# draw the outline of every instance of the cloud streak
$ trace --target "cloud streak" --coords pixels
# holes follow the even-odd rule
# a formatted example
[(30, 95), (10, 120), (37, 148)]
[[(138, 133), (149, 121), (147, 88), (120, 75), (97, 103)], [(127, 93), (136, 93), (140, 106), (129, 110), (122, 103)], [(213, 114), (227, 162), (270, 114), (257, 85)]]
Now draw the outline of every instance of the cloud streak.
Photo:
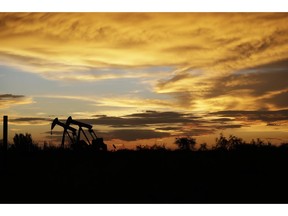
[[(94, 115), (93, 118), (79, 119), (79, 121), (94, 125), (97, 131), (96, 133), (110, 140), (115, 139), (120, 139), (126, 141), (133, 141), (143, 139), (159, 138), (181, 136), (192, 136), (211, 135), (220, 130), (235, 128), (240, 128), (244, 125), (235, 123), (231, 120), (228, 125), (226, 122), (228, 118), (214, 118), (218, 116), (218, 113), (215, 114), (213, 120), (203, 116), (203, 117), (193, 115), (189, 113), (173, 112), (145, 111), (122, 116), (118, 116)], [(103, 125), (105, 129), (103, 131)]]
[(52, 120), (49, 118), (33, 117), (22, 117), (20, 118), (13, 118), (8, 121), (12, 123), (12, 124), (19, 125), (44, 125), (51, 124)]
[(170, 135), (170, 133), (164, 132), (160, 132), (152, 130), (146, 129), (123, 129), (119, 130), (113, 130), (108, 132), (110, 133), (100, 133), (100, 136), (104, 136), (106, 141), (117, 139), (125, 141), (133, 141), (147, 139), (163, 138), (171, 136)]
[(195, 123), (200, 124), (204, 120), (202, 120), (198, 117), (188, 114), (176, 112), (165, 112), (151, 111), (147, 111), (145, 112), (135, 113), (131, 114), (120, 117), (105, 116), (107, 115), (101, 116), (93, 116), (97, 118), (91, 119), (83, 119), (79, 120), (89, 124), (106, 125), (112, 126), (115, 127), (138, 127), (151, 125), (166, 124), (172, 124), (182, 123), (180, 124), (189, 123)]
[[(24, 71), (38, 74), (49, 80), (92, 82), (115, 79), (135, 79), (135, 82), (148, 84), (155, 95), (169, 95), (170, 99), (163, 100), (148, 98), (141, 100), (130, 98), (117, 97), (113, 100), (102, 98), (101, 103), (105, 106), (135, 107), (138, 103), (151, 105), (151, 109), (174, 107), (206, 112), (227, 109), (273, 109), (286, 108), (287, 104), (279, 102), (287, 86), (286, 71), (277, 71), (277, 67), (287, 68), (288, 50), (288, 28), (286, 24), (288, 13), (1, 13), (0, 41), (2, 45), (0, 49), (0, 62), (13, 67), (17, 67)], [(152, 68), (168, 66), (171, 70), (157, 71)], [(274, 100), (267, 94), (280, 89)], [(259, 71), (247, 75), (247, 71), (255, 69)], [(258, 72), (270, 69), (267, 73)], [(237, 97), (240, 93), (244, 99)], [(259, 95), (267, 97), (259, 99)]]
[[(82, 72), (97, 68), (138, 67), (143, 67), (165, 65), (175, 65), (180, 68), (185, 67), (197, 68), (207, 72), (213, 71), (221, 74), (283, 59), (288, 57), (286, 36), (288, 29), (286, 22), (287, 14), (253, 13), (125, 13), (1, 13), (1, 27), (0, 40), (2, 45), (0, 51), (0, 58), (8, 64), (21, 67), (28, 71), (33, 71), (53, 80), (61, 71), (63, 80), (68, 78), (64, 72), (79, 72), (78, 78), (81, 79)], [(113, 73), (103, 71), (104, 75), (97, 77), (101, 79), (113, 77)], [(93, 77), (82, 76), (83, 80), (89, 80)]]
[(33, 103), (33, 101), (31, 97), (26, 97), (23, 95), (5, 94), (0, 94), (0, 109), (6, 109), (12, 106), (23, 105), (29, 104)]
[(156, 93), (169, 94), (177, 98), (180, 104), (187, 107), (192, 108), (195, 110), (210, 111), (216, 111), (228, 109), (233, 110), (238, 110), (247, 109), (251, 110), (266, 109), (274, 110), (288, 107), (285, 98), (287, 92), (288, 80), (287, 73), (288, 65), (286, 59), (282, 61), (273, 62), (255, 67), (248, 68), (231, 73), (224, 76), (214, 77), (214, 79), (204, 77), (197, 72), (192, 72), (184, 71), (167, 80), (159, 81), (155, 88)]
[(261, 121), (267, 123), (269, 127), (270, 126), (277, 125), (277, 121), (279, 123), (284, 122), (288, 123), (288, 110), (284, 109), (286, 110), (282, 110), (268, 111), (269, 110), (259, 111), (221, 111), (212, 113), (210, 114), (214, 116), (227, 117), (232, 117), (236, 120), (244, 122), (249, 122), (253, 124), (253, 123), (257, 121)]

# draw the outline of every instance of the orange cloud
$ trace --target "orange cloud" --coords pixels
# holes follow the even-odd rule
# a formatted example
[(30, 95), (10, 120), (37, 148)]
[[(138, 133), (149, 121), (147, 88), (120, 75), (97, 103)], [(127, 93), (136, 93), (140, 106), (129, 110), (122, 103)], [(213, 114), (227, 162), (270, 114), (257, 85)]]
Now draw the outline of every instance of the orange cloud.
[[(95, 68), (132, 67), (168, 65), (202, 69), (202, 73), (207, 73), (212, 77), (221, 74), (274, 61), (285, 59), (288, 55), (285, 51), (288, 47), (286, 35), (288, 31), (286, 23), (287, 13), (278, 13), (274, 14), (268, 13), (45, 13), (1, 13), (1, 27), (0, 40), (2, 45), (0, 49), (0, 58), (8, 64), (30, 71), (41, 73), (45, 78), (45, 72), (55, 72), (55, 78), (58, 71), (78, 71), (81, 79), (81, 72)], [(51, 74), (46, 78), (53, 78)], [(105, 76), (109, 77), (108, 71)]]
[[(24, 71), (39, 74), (46, 79), (59, 80), (93, 81), (123, 78), (136, 78), (151, 85), (153, 93), (160, 94), (167, 94), (172, 98), (166, 100), (123, 97), (110, 99), (101, 98), (99, 106), (128, 107), (144, 107), (148, 109), (159, 109), (171, 107), (181, 109), (206, 112), (227, 109), (267, 109), (286, 108), (287, 104), (278, 101), (286, 96), (285, 89), (272, 89), (258, 93), (254, 88), (264, 89), (262, 83), (268, 83), (255, 76), (245, 75), (246, 70), (256, 69), (263, 65), (268, 65), (273, 62), (284, 62), (288, 57), (288, 45), (287, 40), (288, 28), (287, 24), (288, 13), (282, 13), (0, 13), (1, 24), (0, 39), (0, 60), (2, 64), (20, 68)], [(164, 73), (157, 73), (145, 69), (160, 66), (170, 66), (177, 69)], [(269, 96), (273, 91), (284, 92), (277, 96)]]

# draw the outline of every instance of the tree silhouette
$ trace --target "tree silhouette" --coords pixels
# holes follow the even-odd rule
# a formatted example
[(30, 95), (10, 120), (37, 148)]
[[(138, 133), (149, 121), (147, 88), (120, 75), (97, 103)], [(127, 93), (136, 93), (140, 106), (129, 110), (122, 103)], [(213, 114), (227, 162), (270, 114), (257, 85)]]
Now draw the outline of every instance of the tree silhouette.
[(187, 151), (194, 150), (195, 145), (196, 143), (196, 139), (191, 137), (179, 137), (181, 138), (176, 138), (175, 143), (178, 147), (181, 150), (185, 150)]
[(226, 137), (221, 133), (220, 132), (220, 137), (218, 138), (216, 138), (216, 149), (228, 150), (229, 149), (228, 145), (228, 141)]
[(229, 149), (234, 149), (241, 145), (245, 144), (245, 142), (240, 138), (233, 135), (230, 135), (229, 138), (228, 142), (229, 144)]
[(200, 145), (199, 151), (207, 151), (208, 149), (207, 148), (207, 144), (205, 143), (201, 144)]
[(252, 139), (251, 144), (256, 146), (261, 147), (265, 145), (265, 142), (262, 140), (258, 138), (256, 140)]
[(231, 150), (236, 148), (241, 145), (245, 144), (242, 139), (237, 137), (233, 135), (230, 135), (229, 138), (226, 138), (221, 132), (219, 138), (216, 138), (216, 149), (227, 150)]
[(25, 135), (21, 133), (19, 134), (15, 134), (14, 138), (13, 139), (15, 148), (21, 151), (29, 151), (36, 148), (36, 147), (33, 143), (32, 137), (31, 134), (26, 133)]

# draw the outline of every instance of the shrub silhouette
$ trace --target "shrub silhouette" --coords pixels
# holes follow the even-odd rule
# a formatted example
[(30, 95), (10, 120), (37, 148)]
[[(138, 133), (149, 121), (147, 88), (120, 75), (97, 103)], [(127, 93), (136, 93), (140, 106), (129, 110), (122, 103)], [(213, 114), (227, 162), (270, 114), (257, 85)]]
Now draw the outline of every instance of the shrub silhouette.
[(228, 144), (229, 146), (227, 138), (221, 133), (219, 138), (216, 138), (216, 144), (215, 148), (218, 149), (223, 150), (227, 150), (229, 149)]
[(36, 145), (33, 144), (33, 142), (31, 134), (26, 133), (25, 135), (21, 133), (19, 134), (15, 134), (14, 139), (13, 137), (14, 145), (14, 146), (17, 150), (22, 151), (29, 151), (37, 149)]
[(175, 143), (178, 147), (181, 150), (185, 150), (187, 151), (194, 150), (196, 143), (196, 139), (191, 137), (179, 137), (181, 138), (176, 138)]
[(197, 150), (202, 151), (207, 151), (208, 149), (207, 148), (207, 144), (205, 143), (201, 144), (200, 143), (200, 148)]
[(268, 142), (269, 143), (265, 144), (266, 143), (262, 140), (258, 138), (256, 140), (252, 139), (251, 144), (256, 146), (261, 147), (267, 145), (270, 146), (272, 144)]
[(288, 149), (288, 143), (281, 143), (279, 147), (281, 149)]
[(231, 150), (235, 149), (239, 146), (241, 145), (245, 145), (245, 143), (242, 139), (237, 137), (233, 135), (230, 135), (229, 138), (227, 138), (221, 133), (219, 138), (216, 138), (216, 149), (221, 150)]
[(147, 150), (152, 151), (166, 151), (168, 150), (164, 144), (163, 145), (159, 145), (155, 144), (151, 146), (145, 145), (137, 145), (136, 147), (136, 151), (149, 151)]

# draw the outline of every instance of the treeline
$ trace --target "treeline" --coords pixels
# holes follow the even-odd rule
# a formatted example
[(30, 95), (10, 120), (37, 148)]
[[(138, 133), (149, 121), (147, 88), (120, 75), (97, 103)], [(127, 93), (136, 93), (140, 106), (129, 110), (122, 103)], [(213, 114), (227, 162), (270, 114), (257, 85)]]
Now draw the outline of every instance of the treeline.
[(288, 177), (286, 172), (288, 161), (288, 144), (274, 145), (259, 139), (246, 142), (235, 136), (226, 137), (222, 134), (215, 140), (215, 144), (211, 147), (203, 143), (197, 143), (194, 137), (180, 137), (175, 140), (176, 150), (167, 149), (165, 145), (137, 146), (135, 150), (124, 149), (105, 152), (94, 152), (93, 149), (76, 150), (52, 147), (39, 148), (29, 134), (19, 134), (14, 137), (14, 144), (9, 147), (7, 153), (0, 152), (0, 185), (4, 186), (1, 190), (0, 203), (288, 203)]
[[(222, 133), (215, 139), (215, 144), (208, 148), (207, 143), (200, 143), (196, 148), (197, 143), (195, 138), (191, 137), (180, 137), (175, 139), (175, 143), (178, 148), (174, 151), (201, 151), (199, 152), (206, 151), (250, 151), (263, 149), (268, 150), (277, 150), (275, 149), (284, 150), (284, 149), (288, 150), (288, 143), (282, 143), (278, 145), (273, 144), (269, 141), (265, 141), (259, 138), (253, 139), (249, 142), (244, 141), (243, 139), (233, 135), (226, 137)], [(151, 146), (147, 145), (140, 145), (136, 146), (136, 151), (172, 151), (164, 145), (155, 145), (157, 144)]]
[[(174, 143), (177, 148), (173, 150), (169, 148), (164, 144), (144, 145), (137, 145), (135, 150), (127, 149), (116, 149), (115, 145), (112, 151), (239, 151), (263, 149), (288, 149), (288, 143), (282, 143), (278, 145), (273, 144), (269, 141), (265, 141), (259, 138), (253, 139), (249, 142), (244, 141), (243, 139), (233, 135), (226, 137), (222, 133), (215, 139), (215, 144), (210, 147), (208, 147), (207, 143), (201, 143), (197, 146), (196, 138), (188, 136), (180, 137), (176, 138)], [(15, 135), (13, 139), (13, 144), (9, 146), (8, 150), (13, 151), (27, 151), (25, 152), (48, 150), (57, 150), (62, 148), (54, 145), (50, 145), (45, 141), (43, 146), (41, 146), (33, 140), (31, 134), (28, 133), (24, 134), (20, 133)], [(83, 149), (76, 148), (79, 150), (92, 150), (87, 147), (82, 147)], [(75, 150), (72, 146), (64, 148), (67, 150)]]

